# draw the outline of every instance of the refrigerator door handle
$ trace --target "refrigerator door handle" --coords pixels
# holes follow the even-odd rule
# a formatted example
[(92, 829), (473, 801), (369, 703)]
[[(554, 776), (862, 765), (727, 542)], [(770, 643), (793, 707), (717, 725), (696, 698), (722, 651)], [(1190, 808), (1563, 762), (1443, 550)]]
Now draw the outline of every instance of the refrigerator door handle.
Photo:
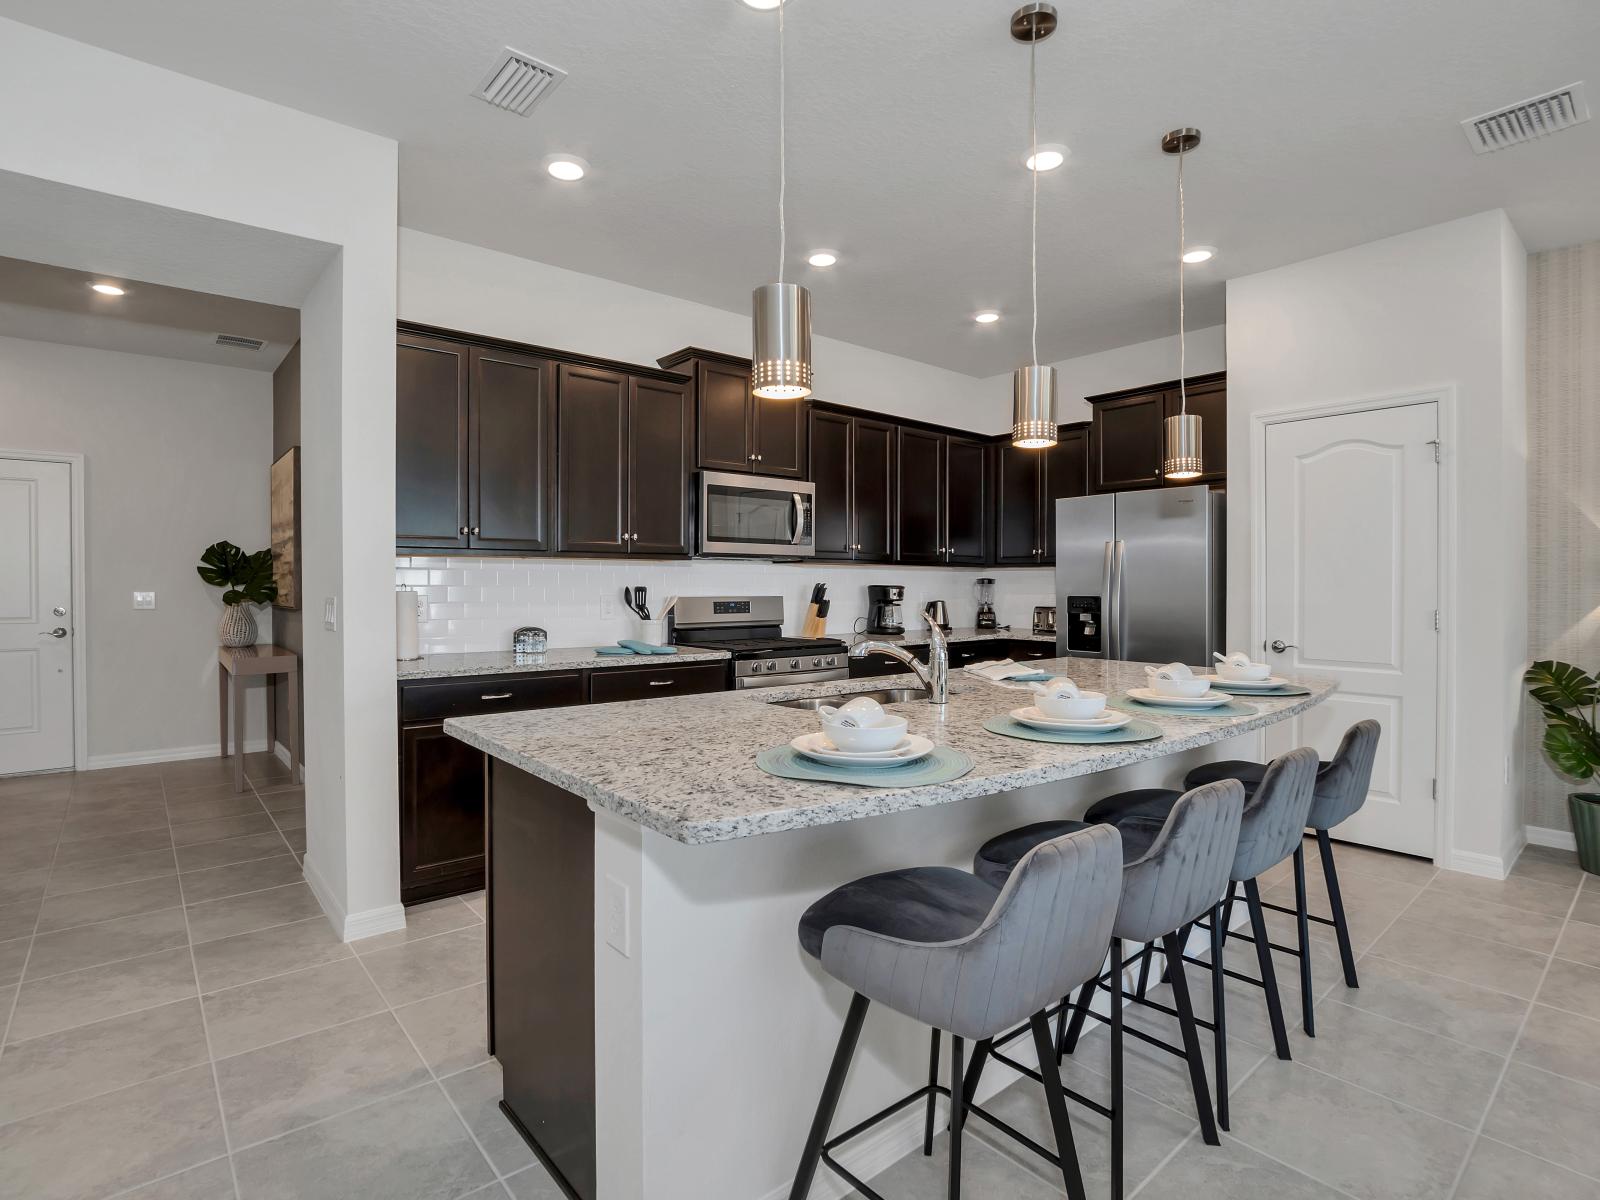
[(1104, 651), (1101, 656), (1108, 659), (1116, 659), (1115, 646), (1115, 625), (1116, 603), (1113, 578), (1113, 563), (1114, 555), (1113, 542), (1109, 540), (1104, 543), (1101, 591), (1104, 607), (1102, 614)]
[(1118, 538), (1112, 545), (1111, 612), (1110, 630), (1111, 636), (1111, 657), (1119, 660), (1125, 657), (1123, 598), (1123, 568), (1126, 543)]

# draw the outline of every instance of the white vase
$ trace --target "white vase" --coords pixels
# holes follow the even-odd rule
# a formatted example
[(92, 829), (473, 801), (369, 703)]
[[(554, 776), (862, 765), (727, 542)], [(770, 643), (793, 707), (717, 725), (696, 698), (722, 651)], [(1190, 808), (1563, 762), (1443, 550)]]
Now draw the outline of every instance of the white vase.
[(243, 603), (234, 605), (225, 605), (219, 626), (219, 644), (226, 647), (247, 647), (255, 644), (258, 636), (256, 621), (248, 605)]

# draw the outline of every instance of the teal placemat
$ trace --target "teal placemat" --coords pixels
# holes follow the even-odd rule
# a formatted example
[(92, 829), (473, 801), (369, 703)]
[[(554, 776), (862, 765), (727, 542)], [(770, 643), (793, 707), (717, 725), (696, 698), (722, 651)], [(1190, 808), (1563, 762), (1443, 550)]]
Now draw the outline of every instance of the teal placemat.
[(1256, 708), (1234, 701), (1204, 709), (1187, 707), (1150, 704), (1123, 695), (1108, 699), (1108, 706), (1130, 713), (1153, 712), (1165, 715), (1209, 718), (1251, 716), (1256, 715)]
[(946, 747), (937, 747), (925, 758), (902, 766), (861, 770), (827, 764), (806, 758), (786, 744), (761, 751), (756, 758), (757, 765), (766, 773), (787, 778), (882, 788), (905, 788), (948, 782), (962, 777), (973, 768), (973, 761), (962, 752)]
[(1003, 736), (1026, 740), (1049, 743), (1090, 745), (1140, 742), (1158, 739), (1163, 736), (1161, 729), (1150, 722), (1136, 718), (1128, 724), (1118, 729), (1105, 731), (1047, 730), (1037, 729), (1024, 724), (1007, 715), (999, 715), (986, 720), (983, 725), (986, 730)]
[(1211, 686), (1213, 690), (1248, 698), (1269, 699), (1312, 695), (1311, 689), (1294, 684), (1269, 691), (1249, 690), (1225, 683), (1212, 682)]

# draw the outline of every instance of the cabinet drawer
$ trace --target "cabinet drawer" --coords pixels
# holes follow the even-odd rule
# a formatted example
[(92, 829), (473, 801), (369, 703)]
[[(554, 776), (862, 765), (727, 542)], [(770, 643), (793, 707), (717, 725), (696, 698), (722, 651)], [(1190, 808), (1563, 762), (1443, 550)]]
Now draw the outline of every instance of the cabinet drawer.
[(1018, 640), (1010, 643), (1010, 657), (1017, 661), (1037, 660), (1056, 657), (1055, 649), (1050, 643)]
[(700, 664), (654, 668), (611, 668), (596, 670), (590, 673), (589, 699), (592, 704), (722, 691), (727, 687), (727, 665), (724, 661)]
[(400, 695), (401, 720), (405, 722), (423, 721), (504, 711), (515, 711), (584, 703), (582, 673), (574, 671), (521, 676), (485, 676), (437, 682), (402, 684)]

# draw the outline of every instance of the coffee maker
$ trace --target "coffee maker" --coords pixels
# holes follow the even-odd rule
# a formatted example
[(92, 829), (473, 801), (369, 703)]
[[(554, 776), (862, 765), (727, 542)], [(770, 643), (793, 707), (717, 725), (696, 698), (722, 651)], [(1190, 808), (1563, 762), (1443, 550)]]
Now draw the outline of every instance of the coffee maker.
[(868, 585), (868, 612), (866, 633), (874, 635), (897, 635), (905, 633), (900, 610), (904, 597), (903, 585)]

